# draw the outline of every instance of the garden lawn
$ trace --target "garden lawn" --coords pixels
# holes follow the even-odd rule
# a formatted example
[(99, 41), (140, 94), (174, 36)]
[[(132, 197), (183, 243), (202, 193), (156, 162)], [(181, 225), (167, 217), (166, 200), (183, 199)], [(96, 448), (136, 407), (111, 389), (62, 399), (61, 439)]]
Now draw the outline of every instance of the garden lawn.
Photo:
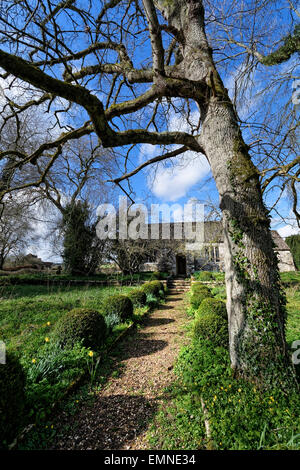
[(77, 287), (58, 286), (17, 285), (13, 286), (0, 286), (0, 337), (6, 344), (7, 348), (15, 350), (22, 356), (30, 356), (34, 357), (39, 348), (45, 344), (45, 339), (50, 337), (56, 322), (62, 315), (73, 308), (84, 307), (99, 310), (101, 304), (105, 297), (117, 293), (128, 293), (133, 287)]
[[(14, 284), (38, 284), (38, 281), (47, 281), (50, 283), (53, 281), (86, 281), (84, 282), (93, 281), (116, 281), (121, 282), (144, 281), (156, 280), (155, 273), (149, 272), (143, 272), (132, 274), (113, 273), (111, 274), (101, 273), (90, 276), (63, 274), (56, 274), (44, 272), (40, 272), (23, 274), (8, 274), (4, 270), (0, 274), (0, 286), (5, 285), (9, 283)], [(159, 274), (161, 279), (167, 279), (169, 273), (160, 272)]]
[(287, 315), (286, 334), (286, 338), (289, 345), (293, 342), (300, 339), (300, 281), (297, 288), (297, 286), (286, 289), (287, 303)]
[[(100, 344), (96, 351), (92, 351), (84, 346), (79, 342), (70, 347), (62, 347), (58, 344), (55, 329), (56, 322), (66, 313), (75, 308), (82, 308), (91, 309), (101, 312), (105, 317), (103, 302), (107, 296), (115, 294), (128, 294), (134, 287), (72, 287), (29, 285), (21, 285), (9, 285), (0, 287), (0, 340), (4, 341), (8, 351), (12, 351), (18, 355), (24, 371), (26, 380), (25, 393), (25, 409), (24, 416), (20, 421), (20, 428), (30, 423), (37, 423), (44, 419), (50, 414), (52, 409), (78, 381), (89, 376), (92, 381), (100, 360), (105, 359), (107, 350), (117, 336), (134, 322), (138, 322), (149, 309), (149, 305), (135, 309), (133, 318), (126, 321), (113, 324), (109, 330), (104, 344)], [(0, 436), (0, 447), (11, 444)]]

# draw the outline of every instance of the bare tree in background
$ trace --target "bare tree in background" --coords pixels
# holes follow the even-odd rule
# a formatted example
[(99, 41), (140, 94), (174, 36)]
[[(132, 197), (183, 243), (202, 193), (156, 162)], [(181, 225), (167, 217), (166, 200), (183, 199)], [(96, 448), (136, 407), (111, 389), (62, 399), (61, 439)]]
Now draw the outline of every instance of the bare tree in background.
[[(285, 308), (280, 286), (279, 274), (271, 237), (269, 215), (263, 202), (260, 174), (250, 157), (249, 148), (242, 136), (242, 127), (235, 108), (217, 68), (222, 71), (213, 47), (214, 41), (210, 34), (218, 18), (210, 13), (209, 2), (205, 2), (209, 16), (205, 17), (204, 2), (197, 0), (176, 0), (89, 1), (84, 9), (75, 0), (47, 1), (1, 2), (1, 38), (0, 62), (8, 88), (18, 80), (25, 86), (28, 100), (20, 105), (12, 104), (14, 112), (20, 114), (29, 106), (47, 106), (47, 111), (56, 121), (56, 129), (62, 129), (60, 134), (29, 152), (4, 151), (0, 155), (7, 162), (9, 158), (14, 157), (9, 169), (15, 176), (2, 184), (1, 194), (29, 183), (15, 184), (14, 179), (26, 165), (36, 165), (42, 156), (48, 162), (36, 184), (41, 184), (55, 161), (60, 158), (63, 146), (69, 140), (92, 134), (96, 135), (104, 148), (114, 148), (116, 158), (124, 156), (125, 174), (113, 180), (119, 185), (148, 165), (182, 155), (188, 150), (205, 155), (210, 164), (219, 194), (223, 220), (226, 254), (225, 259), (231, 364), (237, 373), (265, 385), (278, 384), (287, 388), (294, 380), (285, 339)], [(281, 2), (255, 1), (243, 1), (243, 8), (263, 17), (266, 9), (270, 12), (277, 8), (277, 24), (281, 23)], [(132, 168), (136, 158), (135, 146), (145, 143), (162, 147), (162, 154)], [(167, 129), (170, 114), (179, 110), (190, 124), (188, 131)], [(229, 24), (235, 12), (241, 16), (241, 2), (212, 2), (212, 9), (227, 8)], [(264, 58), (272, 53), (264, 36), (262, 45)], [(196, 110), (199, 122), (194, 123), (188, 118)], [(292, 56), (299, 46), (296, 40), (296, 47), (292, 48), (286, 59)], [(224, 31), (222, 39), (224, 45), (228, 38)], [(115, 149), (120, 147), (124, 150), (120, 156)], [(248, 32), (244, 24), (240, 31)]]
[[(300, 43), (300, 13), (295, 2), (289, 0), (281, 2), (255, 0), (244, 2), (213, 2), (206, 0), (207, 8), (207, 27), (215, 56), (215, 62), (219, 70), (227, 78), (226, 83), (230, 88), (232, 99), (240, 119), (240, 127), (247, 139), (251, 156), (259, 171), (262, 189), (269, 211), (274, 213), (286, 223), (292, 223), (294, 218), (300, 229), (299, 187), (300, 183), (300, 128), (299, 123), (300, 101), (299, 97), (300, 85), (299, 65)], [(282, 197), (288, 195), (292, 217), (281, 214), (280, 205)]]
[(21, 254), (28, 245), (34, 238), (32, 206), (31, 208), (30, 200), (26, 194), (18, 194), (18, 197), (7, 197), (4, 203), (0, 207), (0, 269), (2, 269), (5, 262), (9, 257), (15, 257)]

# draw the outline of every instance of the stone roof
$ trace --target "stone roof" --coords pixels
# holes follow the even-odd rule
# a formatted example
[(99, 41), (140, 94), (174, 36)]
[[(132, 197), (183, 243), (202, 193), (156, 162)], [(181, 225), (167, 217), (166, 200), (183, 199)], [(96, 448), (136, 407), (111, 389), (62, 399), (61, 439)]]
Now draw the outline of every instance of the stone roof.
[[(222, 222), (218, 221), (204, 221), (203, 242), (206, 243), (224, 243), (224, 237), (223, 233)], [(271, 234), (274, 242), (278, 251), (290, 251), (289, 247), (282, 237), (281, 237), (277, 231), (271, 229)], [(162, 239), (162, 235), (163, 231), (167, 229), (168, 224), (164, 223), (157, 224), (148, 224), (149, 232), (149, 237), (151, 240), (151, 230), (159, 230), (159, 239)], [(182, 222), (176, 222), (174, 223), (170, 223), (170, 239), (174, 241), (174, 233), (176, 229), (180, 234), (180, 230), (182, 227)], [(181, 239), (187, 241), (188, 239), (185, 235), (184, 230), (181, 231), (183, 235)], [(195, 228), (195, 223), (193, 223), (193, 231)]]
[(275, 242), (277, 250), (280, 251), (290, 251), (290, 249), (286, 242), (285, 241), (279, 234), (277, 231), (273, 230), (271, 230), (272, 237), (274, 242)]
[[(149, 238), (152, 239), (151, 234), (158, 232), (159, 234), (158, 239), (162, 239), (179, 240), (187, 241), (190, 239), (185, 232), (183, 226), (183, 222), (171, 222), (170, 224), (164, 223), (148, 224)], [(201, 234), (201, 241), (205, 243), (218, 243), (223, 242), (223, 232), (221, 223), (217, 221), (209, 221), (201, 224), (201, 229), (203, 230)], [(192, 229), (194, 232), (196, 228), (196, 224), (194, 221), (192, 224)], [(170, 228), (170, 237), (169, 239), (168, 232), (168, 225)]]

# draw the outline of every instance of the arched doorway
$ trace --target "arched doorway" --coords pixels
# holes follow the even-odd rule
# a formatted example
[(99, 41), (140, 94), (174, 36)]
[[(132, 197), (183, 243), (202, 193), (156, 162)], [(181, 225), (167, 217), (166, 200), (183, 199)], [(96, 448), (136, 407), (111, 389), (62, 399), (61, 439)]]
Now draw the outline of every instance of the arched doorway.
[(187, 265), (186, 260), (186, 256), (182, 255), (176, 255), (176, 275), (181, 276), (186, 276), (187, 272), (186, 267)]

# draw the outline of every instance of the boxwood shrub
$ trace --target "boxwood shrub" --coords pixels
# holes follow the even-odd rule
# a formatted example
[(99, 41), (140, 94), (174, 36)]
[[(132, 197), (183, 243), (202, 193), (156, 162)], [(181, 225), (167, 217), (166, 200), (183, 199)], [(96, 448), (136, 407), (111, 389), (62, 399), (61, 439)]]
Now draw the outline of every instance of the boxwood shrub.
[(141, 289), (135, 289), (134, 291), (130, 292), (130, 294), (128, 296), (132, 302), (133, 304), (133, 306), (138, 306), (136, 307), (143, 306), (146, 304), (147, 298), (146, 293)]
[(211, 298), (213, 297), (211, 291), (207, 288), (203, 287), (200, 289), (201, 288), (197, 288), (197, 290), (192, 289), (192, 294), (190, 300), (191, 305), (195, 310), (199, 308), (203, 300), (207, 298)]
[(58, 343), (62, 347), (71, 347), (76, 343), (81, 341), (83, 346), (94, 349), (98, 349), (104, 341), (106, 334), (106, 324), (102, 315), (97, 311), (91, 309), (79, 308), (75, 308), (64, 315), (57, 323), (54, 332), (55, 337)]
[(209, 271), (196, 271), (194, 274), (194, 278), (201, 281), (205, 281), (207, 282), (211, 281), (215, 279), (215, 277), (213, 273)]
[(147, 294), (153, 295), (154, 297), (159, 298), (160, 296), (160, 291), (164, 291), (163, 285), (160, 281), (157, 280), (155, 281), (146, 282), (142, 287), (142, 290)]
[(195, 338), (203, 340), (207, 340), (211, 342), (214, 346), (220, 346), (228, 348), (229, 337), (228, 332), (228, 324), (226, 319), (222, 316), (216, 313), (206, 313), (197, 316), (194, 323), (193, 333)]
[(210, 291), (210, 288), (206, 285), (200, 282), (194, 282), (193, 284), (192, 282), (191, 289), (192, 293), (196, 293), (204, 289)]
[(23, 423), (25, 396), (24, 387), (25, 389), (25, 378), (22, 366), (16, 356), (11, 352), (6, 352), (6, 364), (0, 364), (0, 449), (4, 448), (14, 440)]
[(223, 317), (223, 318), (227, 320), (227, 312), (225, 303), (223, 301), (215, 299), (216, 298), (205, 298), (201, 303), (195, 315), (196, 318), (202, 315), (207, 314), (216, 314)]
[(151, 276), (151, 280), (160, 280), (162, 279), (162, 275), (159, 271), (156, 271), (152, 272)]
[(127, 296), (122, 294), (115, 294), (107, 297), (104, 301), (102, 305), (102, 311), (104, 316), (109, 315), (115, 314), (119, 316), (122, 322), (124, 322), (131, 319), (133, 315), (133, 303), (131, 299)]

